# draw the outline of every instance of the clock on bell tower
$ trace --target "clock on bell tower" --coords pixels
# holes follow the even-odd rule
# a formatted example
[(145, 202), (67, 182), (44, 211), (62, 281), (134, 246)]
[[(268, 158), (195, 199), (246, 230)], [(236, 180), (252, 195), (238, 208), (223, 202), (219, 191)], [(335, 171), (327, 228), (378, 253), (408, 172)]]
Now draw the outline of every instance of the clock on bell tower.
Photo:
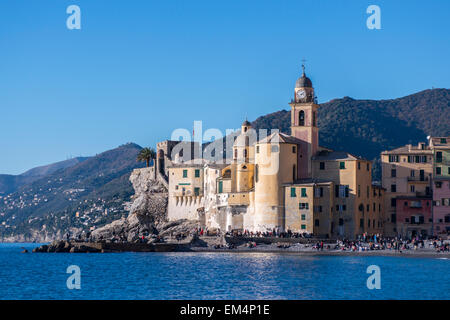
[(298, 178), (301, 179), (312, 178), (312, 157), (316, 155), (318, 148), (318, 139), (317, 112), (319, 106), (315, 102), (314, 91), (311, 80), (305, 75), (305, 66), (302, 64), (302, 76), (297, 80), (294, 93), (295, 93), (294, 99), (290, 102), (291, 108), (291, 135), (299, 139), (303, 142), (300, 146), (298, 170)]

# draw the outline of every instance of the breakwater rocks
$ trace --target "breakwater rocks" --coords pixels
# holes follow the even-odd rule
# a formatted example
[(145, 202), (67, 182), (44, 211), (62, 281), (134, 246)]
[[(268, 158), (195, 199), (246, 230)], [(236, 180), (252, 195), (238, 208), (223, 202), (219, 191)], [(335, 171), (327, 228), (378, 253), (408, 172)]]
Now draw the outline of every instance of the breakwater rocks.
[(66, 241), (54, 241), (48, 245), (43, 245), (32, 250), (33, 253), (53, 253), (51, 252), (60, 253), (67, 253), (71, 252), (72, 253), (83, 252), (87, 253), (88, 252), (101, 252), (102, 248), (98, 245), (93, 243), (91, 244), (85, 243), (81, 243)]
[(191, 251), (191, 246), (197, 241), (194, 237), (190, 237), (181, 241), (162, 243), (144, 243), (136, 242), (138, 243), (118, 242), (82, 242), (60, 241), (54, 241), (48, 245), (43, 245), (32, 250), (33, 253), (95, 253), (118, 252), (180, 252)]

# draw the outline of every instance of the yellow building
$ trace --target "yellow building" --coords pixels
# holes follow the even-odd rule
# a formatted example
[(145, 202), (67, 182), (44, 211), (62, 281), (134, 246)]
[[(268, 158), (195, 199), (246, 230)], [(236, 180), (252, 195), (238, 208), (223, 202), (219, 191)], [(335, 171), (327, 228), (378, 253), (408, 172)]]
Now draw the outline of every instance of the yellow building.
[(233, 142), (232, 155), (225, 166), (206, 160), (192, 162), (186, 161), (168, 166), (169, 196), (169, 205), (168, 214), (169, 220), (184, 219), (198, 220), (204, 227), (221, 229), (222, 231), (245, 230), (256, 232), (292, 232), (312, 234), (316, 236), (354, 238), (365, 232), (371, 234), (382, 233), (383, 223), (383, 188), (372, 185), (371, 172), (371, 162), (344, 152), (338, 152), (318, 146), (319, 131), (317, 113), (318, 108), (311, 80), (306, 75), (303, 67), (303, 73), (296, 83), (294, 90), (294, 99), (290, 102), (291, 110), (291, 128), (292, 136), (276, 131), (265, 137), (258, 139), (255, 131), (247, 120), (242, 124), (240, 133)]

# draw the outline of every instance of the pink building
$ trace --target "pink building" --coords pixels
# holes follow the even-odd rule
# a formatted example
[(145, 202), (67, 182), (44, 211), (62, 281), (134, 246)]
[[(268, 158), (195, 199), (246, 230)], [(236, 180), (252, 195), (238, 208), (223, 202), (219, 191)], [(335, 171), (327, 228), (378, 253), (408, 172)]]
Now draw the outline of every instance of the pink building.
[(433, 215), (434, 235), (444, 235), (450, 233), (450, 179), (443, 179), (435, 178), (433, 185)]
[(432, 234), (432, 197), (418, 197), (398, 196), (396, 200), (397, 228), (398, 233), (403, 237), (409, 238), (417, 236), (417, 235), (428, 236)]

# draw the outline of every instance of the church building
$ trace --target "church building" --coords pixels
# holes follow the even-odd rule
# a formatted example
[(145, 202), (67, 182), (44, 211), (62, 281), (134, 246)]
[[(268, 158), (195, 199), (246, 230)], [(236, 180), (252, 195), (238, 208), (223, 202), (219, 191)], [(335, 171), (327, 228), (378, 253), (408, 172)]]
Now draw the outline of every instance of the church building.
[(291, 135), (275, 131), (264, 137), (257, 137), (249, 121), (242, 123), (241, 130), (233, 145), (232, 158), (225, 164), (203, 159), (199, 161), (166, 161), (165, 178), (168, 182), (169, 197), (168, 214), (169, 220), (183, 219), (198, 220), (202, 226), (223, 231), (284, 232), (288, 231), (332, 238), (353, 238), (364, 233), (372, 234), (383, 233), (384, 189), (372, 184), (371, 161), (353, 155), (343, 151), (334, 151), (319, 145), (318, 108), (312, 82), (307, 76), (303, 65), (303, 72), (296, 82), (291, 103)]

